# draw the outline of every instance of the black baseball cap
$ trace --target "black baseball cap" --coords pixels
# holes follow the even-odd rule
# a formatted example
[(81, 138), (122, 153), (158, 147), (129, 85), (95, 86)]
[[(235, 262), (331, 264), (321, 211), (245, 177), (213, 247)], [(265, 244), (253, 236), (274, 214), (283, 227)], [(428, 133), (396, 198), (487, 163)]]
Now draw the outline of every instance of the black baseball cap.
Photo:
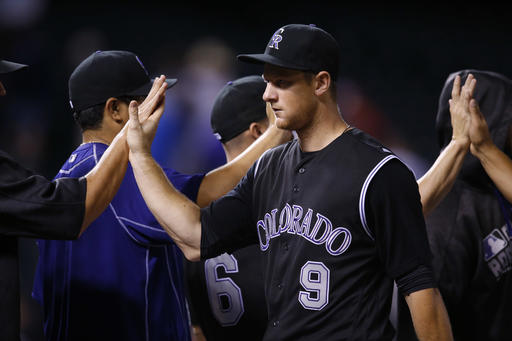
[(327, 71), (335, 81), (338, 77), (339, 67), (340, 49), (339, 45), (332, 35), (314, 25), (294, 24), (289, 24), (278, 29), (272, 36), (263, 54), (246, 54), (238, 55), (237, 58), (241, 61), (253, 63), (266, 63), (280, 67), (317, 73), (321, 71)]
[(28, 65), (21, 64), (0, 59), (0, 74), (4, 74), (12, 72), (28, 67)]
[(261, 76), (247, 76), (233, 81), (228, 82), (220, 91), (216, 97), (211, 113), (211, 125), (213, 132), (217, 139), (224, 143), (239, 135), (248, 128), (252, 122), (260, 121), (266, 117), (266, 104), (262, 97), (266, 87), (266, 83)]
[[(69, 94), (71, 107), (77, 112), (95, 105), (103, 103), (110, 97), (129, 96), (146, 96), (149, 92), (153, 83), (146, 69), (138, 57), (134, 53), (127, 51), (96, 51), (79, 64), (70, 76), (69, 83)], [(178, 81), (175, 79), (166, 79), (168, 89)]]

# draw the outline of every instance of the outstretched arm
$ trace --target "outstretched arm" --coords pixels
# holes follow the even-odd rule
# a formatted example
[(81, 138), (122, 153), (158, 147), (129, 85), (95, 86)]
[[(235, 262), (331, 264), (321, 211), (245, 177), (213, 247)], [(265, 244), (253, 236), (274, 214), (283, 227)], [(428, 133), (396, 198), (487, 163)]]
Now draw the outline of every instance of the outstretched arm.
[(458, 174), (470, 145), (469, 134), (470, 121), (469, 104), (475, 88), (476, 81), (471, 73), (467, 78), (462, 90), (460, 85), (461, 81), (460, 76), (456, 76), (452, 90), (452, 97), (449, 103), (452, 126), (453, 128), (452, 139), (448, 145), (441, 153), (433, 165), (418, 182), (423, 210), (425, 216), (433, 210), (451, 189)]
[(489, 132), (488, 126), (483, 115), (480, 110), (477, 102), (473, 99), (470, 104), (471, 120), (470, 134), (471, 146), (471, 153), (479, 159), (486, 172), (499, 190), (509, 202), (512, 202), (512, 160), (494, 144)]
[(138, 117), (136, 102), (132, 102), (129, 107), (130, 119), (127, 125), (127, 141), (130, 149), (129, 157), (138, 186), (146, 203), (155, 217), (163, 228), (173, 239), (189, 260), (199, 259), (200, 251), (201, 226), (200, 217), (200, 208), (186, 197), (175, 189), (161, 168), (151, 156), (151, 139), (147, 137), (152, 135), (156, 129), (156, 125), (141, 124)]
[(212, 201), (222, 196), (235, 187), (240, 180), (247, 172), (252, 165), (265, 151), (288, 141), (292, 138), (291, 132), (277, 128), (275, 124), (275, 115), (268, 102), (267, 104), (267, 116), (269, 120), (269, 127), (262, 136), (261, 136), (242, 153), (232, 161), (208, 173), (204, 178), (199, 189), (197, 203), (201, 207), (207, 206)]
[(430, 340), (434, 341), (453, 340), (450, 322), (444, 303), (438, 289), (432, 288), (417, 291), (405, 296), (406, 301), (410, 310), (411, 316), (417, 336), (420, 341)]
[[(83, 233), (90, 223), (96, 219), (105, 209), (111, 201), (117, 192), (127, 169), (128, 159), (128, 147), (126, 143), (126, 125), (114, 139), (98, 163), (85, 177), (87, 180), (87, 185), (85, 209), (85, 213), (80, 234)], [(153, 87), (143, 103), (141, 104), (140, 119), (142, 121), (158, 122), (164, 110), (164, 100), (166, 88), (165, 76), (161, 76), (153, 83)]]

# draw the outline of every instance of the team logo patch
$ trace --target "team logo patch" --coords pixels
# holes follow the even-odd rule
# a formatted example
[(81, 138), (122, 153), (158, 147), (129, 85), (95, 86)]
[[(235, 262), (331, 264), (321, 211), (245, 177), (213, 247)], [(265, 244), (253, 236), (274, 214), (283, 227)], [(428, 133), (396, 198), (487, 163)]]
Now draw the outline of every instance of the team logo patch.
[(76, 160), (76, 156), (77, 156), (76, 154), (72, 154), (69, 159), (69, 162), (72, 163)]
[(495, 229), (482, 240), (482, 250), (484, 258), (490, 270), (497, 280), (498, 280), (512, 269), (512, 238), (506, 224), (499, 229)]
[(285, 29), (281, 28), (275, 32), (271, 39), (270, 44), (268, 47), (271, 48), (279, 49), (279, 42), (281, 42), (283, 38), (281, 34), (285, 31), (283, 30)]
[(482, 248), (484, 255), (485, 262), (494, 257), (503, 250), (507, 247), (508, 243), (507, 239), (495, 228), (488, 236), (483, 239), (482, 244)]

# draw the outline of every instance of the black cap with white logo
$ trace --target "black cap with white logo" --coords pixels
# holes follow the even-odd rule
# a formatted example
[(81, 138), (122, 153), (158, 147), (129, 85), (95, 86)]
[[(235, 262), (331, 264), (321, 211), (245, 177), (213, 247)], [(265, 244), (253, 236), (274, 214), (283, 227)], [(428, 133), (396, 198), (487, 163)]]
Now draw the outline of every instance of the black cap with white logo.
[[(80, 111), (89, 107), (106, 102), (110, 97), (129, 96), (146, 96), (149, 92), (152, 86), (153, 82), (150, 78), (148, 73), (141, 61), (134, 53), (127, 51), (98, 51), (92, 54), (79, 64), (70, 77), (69, 82), (69, 94), (71, 107), (76, 111)], [(176, 83), (177, 79), (166, 79), (168, 89)]]
[(322, 71), (327, 71), (333, 79), (337, 79), (339, 70), (340, 47), (332, 35), (314, 25), (291, 24), (282, 27), (275, 32), (267, 45), (264, 54), (244, 54), (236, 56), (239, 60), (252, 63), (266, 63), (280, 67), (304, 71), (310, 71), (316, 73)]
[(4, 74), (12, 72), (28, 67), (27, 65), (16, 63), (0, 59), (0, 74)]
[(246, 76), (229, 82), (221, 89), (216, 98), (211, 113), (211, 127), (217, 139), (224, 143), (239, 135), (249, 127), (252, 122), (258, 122), (266, 117), (266, 104), (262, 97), (266, 87), (266, 84), (261, 76)]

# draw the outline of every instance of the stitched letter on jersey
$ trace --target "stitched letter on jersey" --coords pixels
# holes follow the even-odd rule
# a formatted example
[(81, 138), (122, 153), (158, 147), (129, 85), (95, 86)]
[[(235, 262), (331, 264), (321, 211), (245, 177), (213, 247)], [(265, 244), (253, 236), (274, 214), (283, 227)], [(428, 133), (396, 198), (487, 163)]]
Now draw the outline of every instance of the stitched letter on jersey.
[(349, 230), (344, 227), (338, 227), (334, 228), (329, 218), (319, 213), (316, 213), (309, 207), (304, 215), (304, 209), (299, 205), (291, 205), (286, 203), (282, 210), (274, 209), (264, 215), (263, 219), (257, 221), (257, 229), (261, 250), (266, 251), (270, 245), (271, 239), (278, 237), (284, 233), (294, 234), (303, 238), (316, 245), (324, 245), (328, 253), (334, 256), (342, 255), (351, 244), (352, 236)]

